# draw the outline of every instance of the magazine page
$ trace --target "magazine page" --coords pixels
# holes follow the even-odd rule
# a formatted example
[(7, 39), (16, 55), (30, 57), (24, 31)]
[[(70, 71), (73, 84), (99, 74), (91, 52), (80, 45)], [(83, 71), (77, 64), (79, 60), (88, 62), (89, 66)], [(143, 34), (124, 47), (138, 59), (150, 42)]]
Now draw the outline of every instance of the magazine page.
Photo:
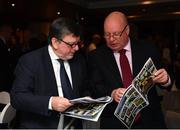
[(94, 121), (98, 121), (99, 118), (102, 112), (108, 103), (112, 102), (112, 98), (108, 96), (105, 97), (103, 97), (96, 99), (91, 99), (93, 98), (86, 97), (70, 100), (70, 102), (74, 103), (74, 105), (67, 109), (63, 114), (67, 116), (78, 118), (86, 120)]
[(131, 128), (132, 125), (136, 116), (139, 112), (140, 111), (149, 104), (146, 99), (142, 96), (136, 88), (136, 87), (132, 85), (130, 86), (129, 86), (121, 99), (121, 100), (116, 109), (114, 113), (114, 114), (127, 128)]
[(140, 111), (149, 104), (147, 96), (148, 96), (148, 92), (153, 85), (152, 77), (153, 75), (157, 70), (151, 58), (149, 58), (139, 73), (134, 79), (132, 82), (132, 84), (127, 88), (120, 101), (114, 113), (114, 114), (127, 128), (131, 128), (132, 125), (135, 119), (135, 118)]
[(63, 113), (64, 115), (77, 118), (86, 120), (93, 121), (97, 122), (102, 112), (108, 103), (102, 104), (95, 103), (93, 104), (75, 104), (74, 107), (72, 107)]
[(106, 103), (111, 102), (112, 98), (108, 96), (104, 96), (106, 97), (102, 97), (95, 99), (94, 99), (90, 97), (84, 97), (71, 100), (69, 101), (74, 104), (79, 103)]
[(153, 85), (152, 76), (153, 78), (154, 74), (157, 70), (151, 58), (149, 58), (139, 73), (134, 79), (132, 82), (132, 83), (144, 97), (144, 99), (145, 97), (147, 101), (148, 100), (147, 98), (148, 92)]

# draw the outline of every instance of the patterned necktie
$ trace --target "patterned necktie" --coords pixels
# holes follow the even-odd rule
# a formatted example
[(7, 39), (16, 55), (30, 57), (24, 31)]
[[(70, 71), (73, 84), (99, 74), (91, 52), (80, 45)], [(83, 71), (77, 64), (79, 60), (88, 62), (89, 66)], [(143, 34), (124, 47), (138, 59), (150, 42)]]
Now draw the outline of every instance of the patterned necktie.
[(124, 88), (127, 88), (131, 83), (133, 78), (130, 67), (129, 62), (126, 55), (125, 56), (126, 51), (127, 50), (123, 49), (119, 51), (120, 53), (120, 63), (122, 75), (122, 79)]
[(60, 62), (60, 77), (61, 85), (64, 97), (70, 99), (74, 99), (75, 97), (75, 95), (71, 86), (71, 83), (70, 82), (64, 66), (64, 61), (60, 59), (57, 60)]

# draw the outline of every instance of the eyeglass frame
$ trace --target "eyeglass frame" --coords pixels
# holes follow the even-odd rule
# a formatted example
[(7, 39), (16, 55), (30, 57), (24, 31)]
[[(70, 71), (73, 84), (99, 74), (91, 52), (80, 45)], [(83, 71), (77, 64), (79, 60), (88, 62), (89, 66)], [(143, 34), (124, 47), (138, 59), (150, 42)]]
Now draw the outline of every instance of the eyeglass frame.
[[(128, 25), (127, 23), (126, 25), (121, 32), (107, 33), (109, 34), (104, 35), (105, 40), (106, 39), (110, 39), (111, 37), (111, 36), (116, 39), (118, 38), (116, 37), (120, 38), (121, 37), (123, 33), (126, 29)], [(121, 33), (119, 34), (114, 34), (116, 33)]]
[(81, 41), (76, 42), (78, 43), (72, 42), (67, 42), (61, 39), (58, 39), (58, 41), (60, 41), (64, 43), (69, 46), (69, 47), (74, 48), (78, 45), (80, 44), (77, 44)]

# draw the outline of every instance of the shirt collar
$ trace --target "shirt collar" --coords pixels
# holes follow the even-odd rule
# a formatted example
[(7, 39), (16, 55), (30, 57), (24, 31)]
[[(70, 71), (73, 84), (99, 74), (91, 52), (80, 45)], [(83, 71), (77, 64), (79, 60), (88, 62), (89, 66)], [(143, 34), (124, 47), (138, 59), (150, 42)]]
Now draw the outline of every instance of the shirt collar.
[(122, 49), (124, 49), (129, 52), (131, 51), (131, 47), (130, 40), (129, 38), (127, 45)]
[(48, 50), (50, 57), (52, 60), (56, 60), (60, 58), (54, 53), (54, 52), (52, 47), (50, 46), (52, 45), (48, 45)]

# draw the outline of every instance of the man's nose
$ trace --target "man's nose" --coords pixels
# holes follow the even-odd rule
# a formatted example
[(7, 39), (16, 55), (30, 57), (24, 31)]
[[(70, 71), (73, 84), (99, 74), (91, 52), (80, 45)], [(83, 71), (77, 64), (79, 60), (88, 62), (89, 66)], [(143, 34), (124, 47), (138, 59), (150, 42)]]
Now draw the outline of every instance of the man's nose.
[(77, 44), (74, 49), (77, 51), (79, 50), (79, 46)]

